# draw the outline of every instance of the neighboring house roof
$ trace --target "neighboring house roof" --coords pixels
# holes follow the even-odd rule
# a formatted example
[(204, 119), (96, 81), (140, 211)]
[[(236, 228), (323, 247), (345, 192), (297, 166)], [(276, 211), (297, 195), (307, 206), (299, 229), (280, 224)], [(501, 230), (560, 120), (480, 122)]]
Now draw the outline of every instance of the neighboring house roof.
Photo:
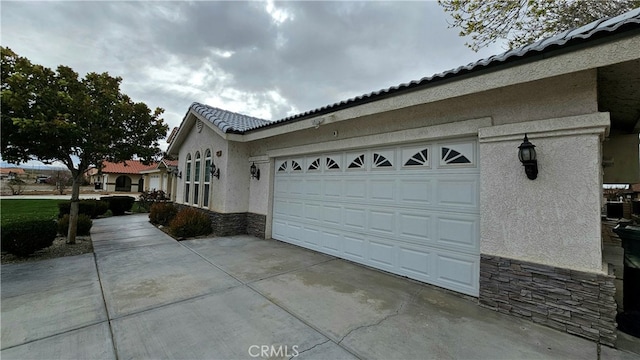
[(178, 160), (169, 160), (163, 159), (162, 162), (166, 165), (164, 166), (170, 167), (174, 167), (178, 166)]
[(138, 160), (128, 160), (124, 162), (115, 163), (106, 161), (103, 161), (102, 165), (103, 165), (101, 172), (104, 173), (135, 174), (138, 174), (143, 171), (155, 169), (158, 163), (153, 163), (146, 165)]
[[(516, 49), (510, 50), (504, 53), (487, 58), (424, 78), (366, 94), (275, 121), (269, 121), (227, 111), (202, 104), (196, 102), (192, 103), (183, 120), (183, 124), (190, 112), (195, 112), (212, 123), (225, 133), (243, 134), (247, 132), (325, 114), (346, 108), (382, 99), (396, 94), (421, 88), (446, 80), (518, 61), (535, 58), (557, 49), (570, 47), (586, 43), (619, 33), (640, 29), (640, 7), (616, 17), (601, 19), (576, 29), (565, 31), (556, 35)], [(172, 133), (171, 140), (177, 137)]]
[(13, 174), (20, 175), (24, 175), (25, 173), (24, 169), (20, 168), (0, 168), (0, 174), (5, 175)]
[(170, 160), (164, 159), (154, 165), (149, 166), (147, 169), (141, 171), (140, 173), (151, 173), (160, 172), (163, 168), (168, 169), (173, 167), (174, 168), (178, 166), (178, 160)]

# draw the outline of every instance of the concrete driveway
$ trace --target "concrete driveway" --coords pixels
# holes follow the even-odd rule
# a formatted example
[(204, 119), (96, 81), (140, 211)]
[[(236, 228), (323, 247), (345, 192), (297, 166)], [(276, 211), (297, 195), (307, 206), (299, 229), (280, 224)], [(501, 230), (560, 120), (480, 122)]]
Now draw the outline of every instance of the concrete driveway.
[[(246, 236), (201, 239), (177, 242), (148, 223), (145, 214), (95, 220), (92, 231), (95, 253), (37, 262), (2, 266), (1, 358), (6, 359), (44, 358), (99, 359), (240, 359), (263, 358), (341, 359), (598, 359), (596, 343), (479, 307), (473, 299), (276, 241), (266, 241)], [(602, 346), (601, 359), (637, 359), (638, 355)]]

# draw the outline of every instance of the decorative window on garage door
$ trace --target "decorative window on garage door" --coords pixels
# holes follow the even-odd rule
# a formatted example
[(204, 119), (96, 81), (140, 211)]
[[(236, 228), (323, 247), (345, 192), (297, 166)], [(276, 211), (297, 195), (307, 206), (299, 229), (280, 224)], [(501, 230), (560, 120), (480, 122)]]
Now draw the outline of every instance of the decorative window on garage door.
[(419, 147), (402, 148), (402, 163), (403, 167), (418, 168), (424, 168), (430, 166), (429, 156), (430, 154), (428, 146), (417, 146)]
[(334, 156), (327, 156), (326, 159), (326, 169), (329, 170), (338, 170), (340, 169), (340, 165), (339, 163), (340, 159), (339, 156)]
[(286, 172), (288, 167), (288, 161), (284, 161), (284, 162), (280, 164), (277, 171), (280, 172)]
[(347, 170), (351, 170), (364, 169), (365, 167), (365, 154), (363, 153), (351, 153), (347, 154)]
[(310, 171), (318, 171), (320, 168), (320, 158), (315, 158), (310, 164), (307, 170)]
[(374, 151), (372, 158), (372, 168), (390, 168), (394, 166), (392, 162), (394, 157), (394, 150), (382, 150), (380, 151)]
[(458, 144), (448, 144), (440, 146), (440, 166), (449, 166), (472, 165), (475, 163), (475, 148), (473, 143), (460, 143)]
[(294, 160), (292, 160), (291, 163), (291, 171), (302, 171), (302, 168), (300, 164), (299, 159), (298, 161)]

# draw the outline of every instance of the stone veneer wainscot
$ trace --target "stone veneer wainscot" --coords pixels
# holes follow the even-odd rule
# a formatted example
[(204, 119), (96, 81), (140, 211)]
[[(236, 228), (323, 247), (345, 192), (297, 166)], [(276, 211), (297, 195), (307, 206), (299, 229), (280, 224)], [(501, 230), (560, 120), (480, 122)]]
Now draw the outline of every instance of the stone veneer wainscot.
[[(194, 208), (208, 215), (211, 220), (212, 226), (212, 234), (216, 236), (230, 236), (244, 234), (252, 235), (262, 239), (265, 239), (265, 233), (266, 215), (257, 214), (245, 212), (241, 213), (220, 213), (208, 210), (206, 209)], [(180, 209), (190, 206), (182, 204), (174, 204)]]
[(500, 312), (528, 319), (540, 324), (583, 337), (613, 347), (616, 342), (616, 310), (614, 277), (602, 274), (591, 273), (549, 266), (495, 256), (482, 255), (480, 269), (480, 304)]

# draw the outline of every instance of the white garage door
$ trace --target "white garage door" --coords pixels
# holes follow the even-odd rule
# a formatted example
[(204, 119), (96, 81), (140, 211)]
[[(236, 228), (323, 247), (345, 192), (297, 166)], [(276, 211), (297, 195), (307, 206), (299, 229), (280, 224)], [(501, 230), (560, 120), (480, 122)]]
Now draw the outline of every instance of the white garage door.
[(151, 175), (150, 178), (149, 185), (149, 189), (152, 190), (156, 190), (160, 189), (160, 176), (158, 175)]
[(448, 142), (417, 144), (277, 159), (276, 165), (272, 238), (277, 239), (463, 293), (478, 297), (479, 287), (479, 178), (477, 143), (474, 139)]

